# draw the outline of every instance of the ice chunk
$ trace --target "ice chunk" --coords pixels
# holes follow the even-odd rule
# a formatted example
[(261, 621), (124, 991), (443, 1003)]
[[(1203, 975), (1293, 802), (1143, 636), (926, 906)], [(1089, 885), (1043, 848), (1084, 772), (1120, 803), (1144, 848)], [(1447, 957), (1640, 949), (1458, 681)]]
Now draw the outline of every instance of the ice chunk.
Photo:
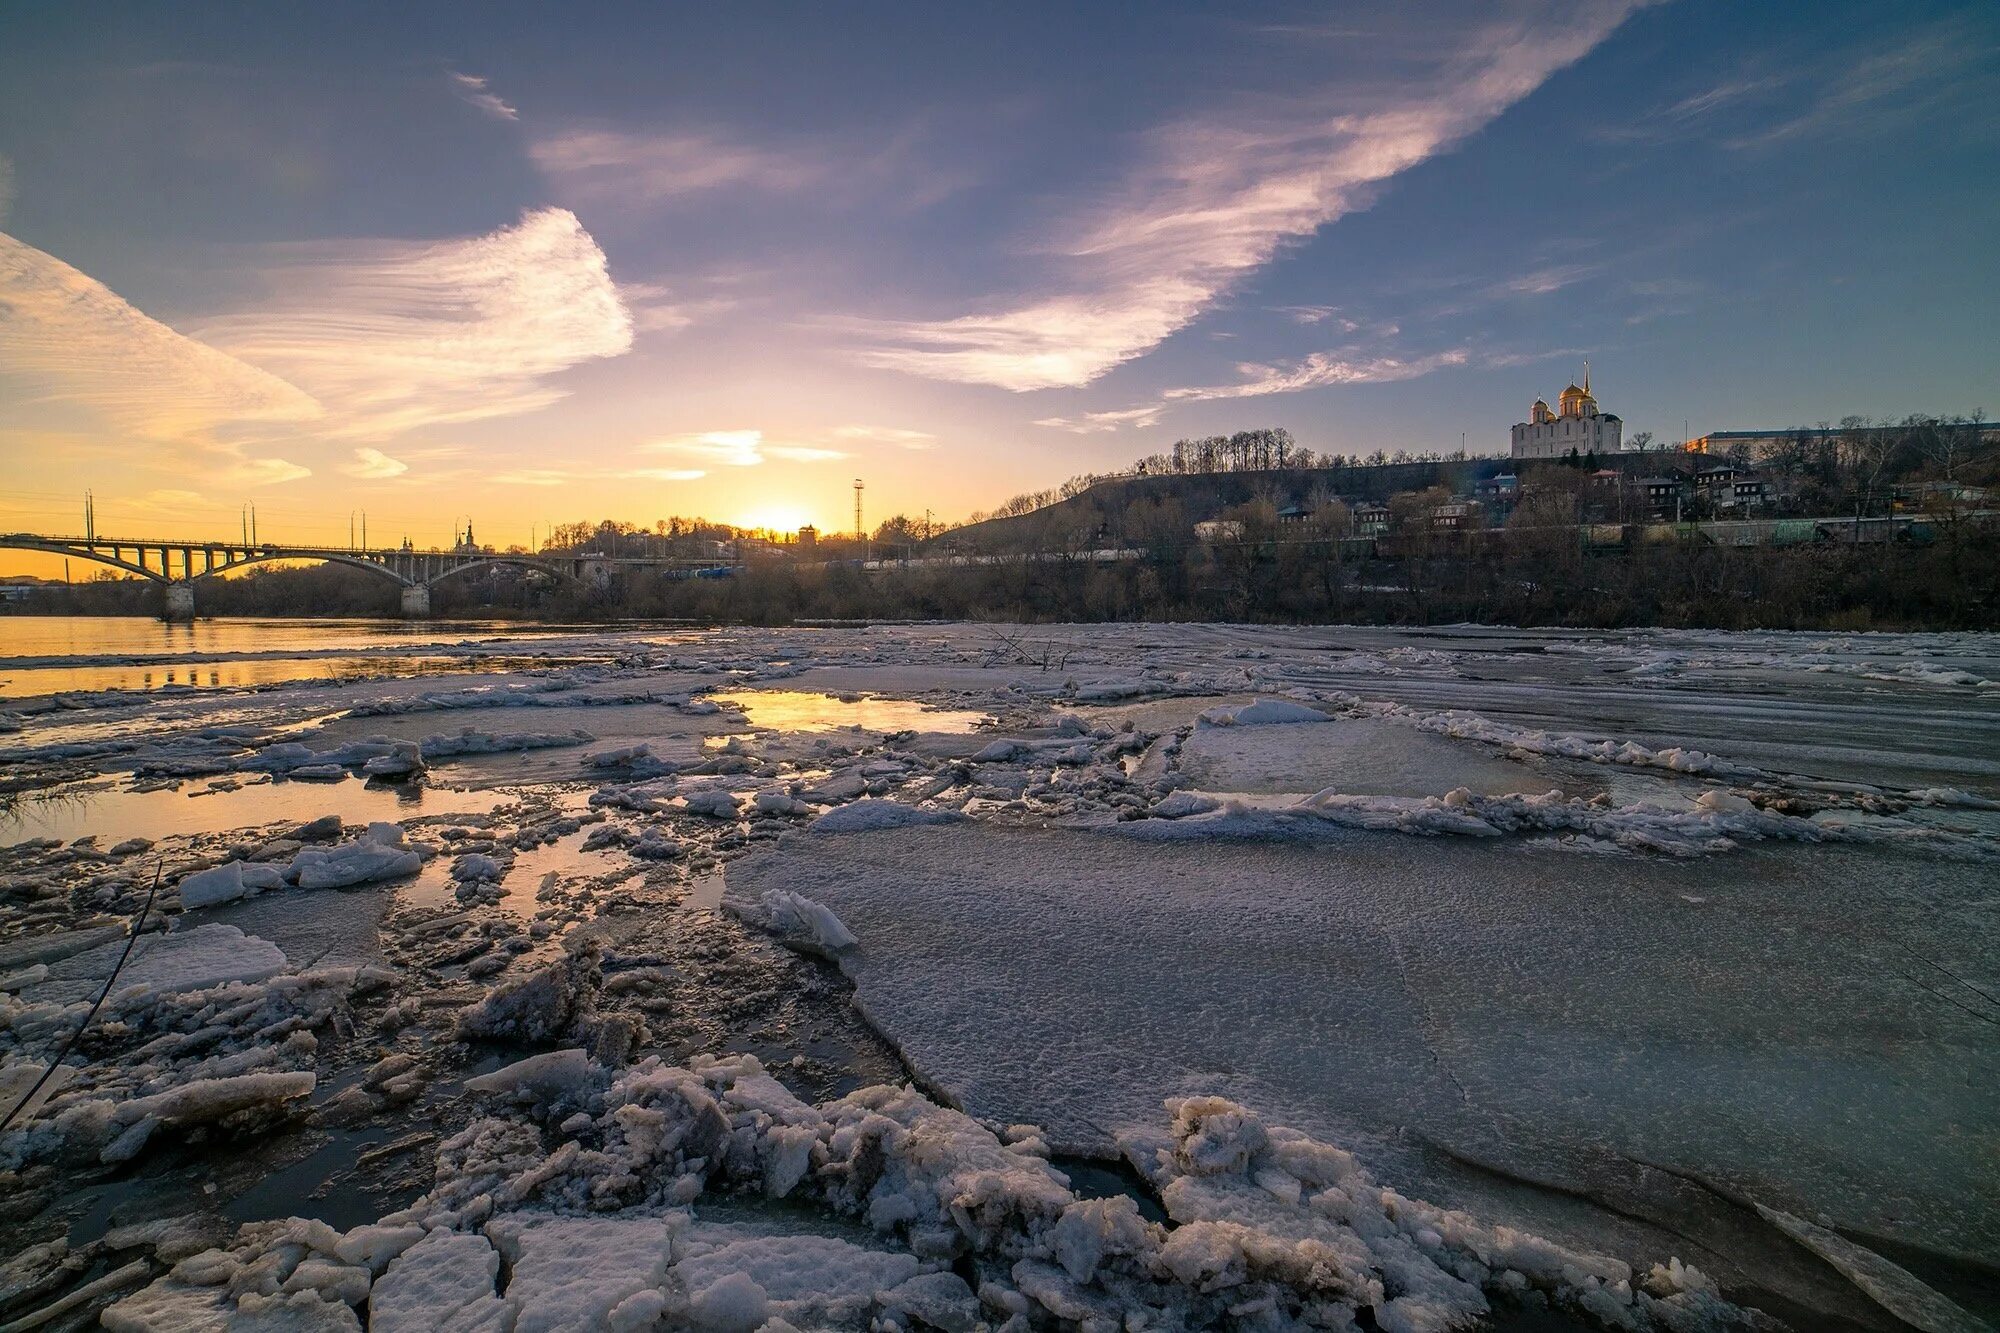
[(455, 734), (442, 734), (425, 737), (419, 746), (421, 755), (425, 760), (452, 757), (581, 745), (593, 742), (596, 738), (581, 730), (565, 733), (484, 733), (468, 727)]
[(947, 824), (960, 821), (963, 817), (955, 812), (926, 809), (892, 801), (871, 799), (858, 801), (835, 809), (819, 816), (808, 826), (813, 832), (828, 833), (860, 832), (880, 829), (927, 825)]
[(192, 1286), (162, 1278), (142, 1290), (107, 1307), (100, 1316), (101, 1325), (112, 1333), (208, 1333), (229, 1327), (226, 1292), (216, 1287)]
[(28, 1101), (22, 1100), (49, 1069), (42, 1061), (29, 1060), (0, 1067), (0, 1108), (8, 1108), (18, 1124), (33, 1119), (42, 1107), (76, 1080), (78, 1072), (73, 1066), (61, 1065)]
[(858, 940), (830, 910), (814, 901), (781, 889), (769, 889), (762, 895), (762, 902), (768, 927), (781, 936), (806, 937), (828, 953), (837, 954), (858, 944)]
[(743, 1272), (730, 1272), (693, 1291), (690, 1300), (690, 1317), (695, 1328), (725, 1333), (751, 1333), (766, 1322), (768, 1303), (766, 1291), (753, 1279)]
[(602, 1326), (612, 1310), (637, 1293), (663, 1285), (672, 1256), (675, 1234), (685, 1223), (685, 1216), (564, 1218), (520, 1214), (489, 1222), (487, 1232), (513, 1266), (506, 1297), (519, 1308), (513, 1333), (543, 1333)]
[[(755, 1308), (759, 1316), (746, 1326), (754, 1328), (766, 1317), (778, 1317), (801, 1328), (863, 1326), (878, 1294), (916, 1277), (921, 1265), (913, 1255), (868, 1248), (835, 1237), (804, 1234), (761, 1234), (747, 1226), (701, 1224), (688, 1229), (674, 1274), (695, 1297), (697, 1315), (710, 1328), (740, 1328), (746, 1325), (720, 1322), (724, 1307), (744, 1318)], [(712, 1293), (711, 1315), (701, 1316), (703, 1296)]]
[[(167, 994), (198, 990), (232, 981), (260, 981), (285, 969), (287, 958), (275, 944), (227, 924), (209, 923), (193, 928), (143, 936), (133, 945), (131, 957), (117, 979), (118, 995)], [(32, 1002), (70, 1002), (94, 996), (123, 953), (126, 945), (115, 941), (51, 964), (47, 980), (24, 989), (23, 998)]]
[(598, 980), (598, 955), (585, 949), (536, 970), (502, 982), (477, 1003), (460, 1012), (456, 1027), (461, 1037), (545, 1044), (568, 1031), (583, 1009)]
[(581, 1049), (566, 1049), (534, 1055), (481, 1076), (465, 1079), (464, 1086), (468, 1091), (504, 1094), (527, 1100), (553, 1102), (562, 1097), (579, 1094), (590, 1086), (595, 1068), (588, 1053)]
[(1829, 1264), (1899, 1320), (1926, 1333), (1982, 1333), (1988, 1326), (1899, 1266), (1831, 1231), (1784, 1212), (1758, 1203), (1757, 1210), (1765, 1218)]
[(738, 812), (738, 803), (734, 795), (726, 789), (714, 788), (690, 793), (684, 797), (684, 805), (688, 812), (718, 819), (734, 819)]
[(440, 1333), (444, 1330), (474, 1326), (490, 1312), (496, 1314), (506, 1305), (494, 1294), (501, 1256), (483, 1235), (436, 1230), (399, 1254), (376, 1281), (368, 1297), (369, 1325), (372, 1333)]
[(1163, 798), (1151, 807), (1149, 813), (1156, 818), (1175, 819), (1208, 813), (1219, 808), (1221, 803), (1212, 797), (1189, 791), (1176, 791)]
[(370, 824), (362, 838), (329, 848), (305, 847), (294, 856), (285, 876), (305, 889), (340, 888), (409, 876), (421, 871), (421, 856), (405, 847), (401, 826), (383, 820)]
[(285, 887), (286, 882), (283, 872), (269, 864), (231, 861), (197, 872), (182, 879), (178, 886), (183, 908), (194, 909), (242, 899), (267, 890)]
[(257, 1073), (191, 1081), (163, 1092), (118, 1103), (110, 1121), (116, 1135), (100, 1153), (100, 1160), (111, 1163), (130, 1160), (142, 1151), (157, 1128), (163, 1125), (181, 1127), (243, 1117), (250, 1112), (272, 1112), (311, 1094), (317, 1079), (311, 1071)]
[(1212, 708), (1201, 713), (1198, 720), (1204, 724), (1214, 726), (1268, 725), (1325, 722), (1332, 720), (1329, 714), (1302, 704), (1282, 699), (1260, 698), (1250, 704)]

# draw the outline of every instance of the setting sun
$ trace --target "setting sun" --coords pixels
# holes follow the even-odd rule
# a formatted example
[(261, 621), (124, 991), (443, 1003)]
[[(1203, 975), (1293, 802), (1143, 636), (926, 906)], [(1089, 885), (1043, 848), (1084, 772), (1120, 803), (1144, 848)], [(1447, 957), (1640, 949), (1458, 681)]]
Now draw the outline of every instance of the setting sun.
[(813, 518), (802, 507), (786, 505), (768, 505), (752, 510), (733, 520), (735, 526), (755, 531), (763, 531), (775, 534), (792, 534), (800, 528), (814, 523)]

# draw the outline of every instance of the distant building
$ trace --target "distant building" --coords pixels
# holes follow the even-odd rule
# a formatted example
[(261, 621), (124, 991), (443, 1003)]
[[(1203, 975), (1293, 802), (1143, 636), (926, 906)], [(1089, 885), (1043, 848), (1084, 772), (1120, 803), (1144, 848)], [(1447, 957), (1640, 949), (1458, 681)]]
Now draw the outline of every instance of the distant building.
[(1683, 478), (1676, 476), (1651, 476), (1637, 479), (1633, 484), (1634, 489), (1652, 515), (1659, 518), (1679, 519), (1681, 512), (1681, 502), (1685, 494), (1685, 483)]
[(816, 548), (818, 535), (816, 527), (812, 525), (804, 525), (797, 530), (796, 537), (797, 546), (807, 550), (812, 550)]
[(1354, 536), (1377, 537), (1387, 534), (1390, 522), (1390, 511), (1387, 505), (1379, 502), (1366, 501), (1351, 507)]
[(1538, 398), (1531, 407), (1529, 421), (1516, 424), (1512, 430), (1511, 458), (1518, 459), (1544, 459), (1595, 454), (1601, 457), (1622, 452), (1622, 421), (1618, 416), (1602, 413), (1589, 389), (1589, 372), (1586, 364), (1583, 387), (1571, 383), (1559, 396), (1558, 409), (1552, 413), (1546, 401)]
[(1457, 530), (1470, 529), (1478, 524), (1479, 506), (1476, 502), (1468, 500), (1456, 500), (1434, 507), (1431, 511), (1431, 527), (1440, 530)]
[[(1909, 436), (1914, 428), (1903, 425), (1885, 425), (1846, 430), (1836, 427), (1797, 428), (1788, 430), (1753, 430), (1715, 431), (1687, 442), (1684, 449), (1691, 453), (1741, 460), (1752, 465), (1763, 463), (1792, 448), (1817, 449), (1829, 446), (1837, 450), (1855, 440), (1895, 439)], [(2000, 423), (1977, 423), (1957, 428), (1972, 433), (1981, 445), (2000, 444)]]
[(1245, 528), (1242, 522), (1234, 520), (1207, 520), (1194, 523), (1194, 532), (1198, 541), (1211, 544), (1222, 542), (1241, 541), (1245, 534)]

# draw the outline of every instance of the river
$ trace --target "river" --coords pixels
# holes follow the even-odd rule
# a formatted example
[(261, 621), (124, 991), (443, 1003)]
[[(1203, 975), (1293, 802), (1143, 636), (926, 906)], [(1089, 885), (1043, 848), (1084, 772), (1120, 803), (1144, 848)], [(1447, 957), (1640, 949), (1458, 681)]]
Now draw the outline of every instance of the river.
[[(574, 635), (583, 627), (496, 620), (421, 622), (381, 619), (291, 619), (219, 618), (172, 624), (152, 617), (0, 616), (0, 697), (31, 697), (71, 691), (262, 686), (303, 679), (343, 679), (372, 675), (421, 675), (443, 670), (506, 669), (521, 659), (544, 657), (556, 639)], [(520, 655), (496, 659), (491, 653), (495, 642), (519, 639)], [(465, 645), (475, 642), (485, 646), (476, 663), (466, 661)]]

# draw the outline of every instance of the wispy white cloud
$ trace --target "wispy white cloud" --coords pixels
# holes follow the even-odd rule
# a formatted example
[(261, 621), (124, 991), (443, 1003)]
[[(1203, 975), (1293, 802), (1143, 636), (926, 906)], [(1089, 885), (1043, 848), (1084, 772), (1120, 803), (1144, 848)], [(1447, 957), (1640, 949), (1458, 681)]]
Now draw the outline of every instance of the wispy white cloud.
[(1054, 290), (996, 310), (936, 320), (881, 321), (860, 326), (867, 345), (856, 354), (863, 363), (944, 379), (991, 384), (1018, 391), (1084, 384), (1158, 345), (1286, 247), (1367, 203), (1382, 183), (1463, 141), (1603, 40), (1643, 0), (1603, 0), (1538, 10), (1532, 18), (1491, 24), (1389, 88), (1373, 87), (1342, 105), (1301, 105), (1232, 123), (1181, 124), (1158, 133), (1150, 164), (1127, 180), (1116, 199), (1085, 219), (1062, 246)]
[(711, 316), (723, 313), (735, 307), (737, 302), (730, 297), (682, 298), (671, 288), (658, 283), (620, 282), (618, 291), (632, 317), (635, 333), (679, 332)]
[(1291, 365), (1245, 363), (1236, 367), (1244, 379), (1241, 383), (1218, 386), (1172, 388), (1163, 394), (1167, 399), (1197, 401), (1253, 397), (1333, 385), (1394, 382), (1417, 378), (1445, 368), (1466, 365), (1472, 354), (1462, 347), (1410, 359), (1325, 352), (1315, 353)]
[(1359, 327), (1358, 321), (1340, 316), (1340, 308), (1332, 305), (1317, 304), (1272, 307), (1275, 312), (1287, 315), (1293, 322), (1302, 326), (1313, 326), (1332, 320), (1346, 332), (1352, 332)]
[(431, 242), (383, 241), (280, 247), (264, 274), (275, 295), (266, 305), (204, 323), (198, 331), (217, 346), (309, 389), (330, 411), (327, 434), (378, 439), (423, 426), (491, 418), (544, 408), (567, 395), (550, 377), (588, 360), (621, 355), (632, 346), (633, 322), (608, 272), (606, 257), (572, 212), (547, 207), (526, 214), (518, 224), (486, 235)]
[(731, 429), (684, 434), (640, 445), (644, 451), (679, 454), (720, 466), (743, 467), (757, 466), (771, 460), (802, 462), (827, 461), (846, 457), (845, 452), (815, 446), (767, 443), (760, 429)]
[(504, 121), (518, 121), (518, 110), (489, 90), (488, 81), (485, 77), (466, 74), (455, 71), (448, 71), (449, 78), (460, 98), (490, 116)]
[(99, 281), (58, 259), (0, 233), (0, 385), (16, 419), (25, 411), (80, 415), (94, 424), (146, 442), (196, 445), (198, 458), (221, 464), (236, 482), (252, 484), (308, 475), (305, 469), (278, 459), (242, 459), (243, 434), (297, 427), (322, 417), (321, 405), (293, 384), (150, 318)]
[(1992, 43), (1962, 18), (1944, 18), (1922, 28), (1897, 45), (1874, 44), (1827, 53), (1812, 51), (1783, 56), (1762, 52), (1723, 72), (1716, 82), (1648, 111), (1641, 120), (1597, 128), (1592, 137), (1611, 143), (1657, 143), (1707, 136), (1733, 151), (1768, 148), (1837, 128), (1878, 130), (1921, 111), (1935, 110), (1953, 99), (1985, 96), (1984, 62), (1991, 58)]
[(1496, 298), (1545, 295), (1597, 276), (1604, 271), (1605, 265), (1597, 262), (1548, 265), (1491, 284), (1486, 290), (1486, 295)]
[(622, 481), (681, 482), (697, 480), (707, 475), (704, 470), (651, 468), (606, 470), (607, 469), (513, 469), (493, 475), (490, 480), (502, 485), (537, 487), (561, 487), (593, 482)]
[(826, 163), (699, 133), (646, 133), (607, 128), (577, 128), (533, 138), (527, 147), (531, 159), (566, 198), (598, 203), (655, 204), (711, 191), (738, 188), (783, 192), (798, 189), (825, 176)]
[(409, 464), (371, 447), (362, 447), (354, 450), (354, 460), (340, 469), (348, 475), (359, 479), (378, 480), (400, 476), (409, 472)]
[(833, 429), (831, 434), (834, 438), (846, 441), (888, 444), (911, 450), (929, 449), (937, 442), (937, 437), (930, 433), (910, 429), (859, 425), (845, 425)]
[(237, 457), (230, 460), (214, 473), (214, 479), (225, 485), (251, 487), (279, 484), (306, 478), (312, 475), (311, 469), (284, 459), (272, 457), (250, 458)]
[(1799, 109), (1761, 130), (1724, 139), (1724, 146), (1733, 149), (1763, 148), (1840, 126), (1867, 123), (1878, 126), (1891, 109), (1910, 110), (1955, 94), (1957, 84), (1991, 50), (1981, 51), (1959, 22), (1945, 21), (1931, 26), (1900, 45), (1884, 50), (1869, 50), (1844, 69), (1814, 80)]
[(1076, 417), (1053, 417), (1038, 419), (1032, 424), (1084, 434), (1114, 432), (1124, 427), (1143, 428), (1154, 426), (1165, 409), (1162, 405), (1105, 411), (1086, 412)]

